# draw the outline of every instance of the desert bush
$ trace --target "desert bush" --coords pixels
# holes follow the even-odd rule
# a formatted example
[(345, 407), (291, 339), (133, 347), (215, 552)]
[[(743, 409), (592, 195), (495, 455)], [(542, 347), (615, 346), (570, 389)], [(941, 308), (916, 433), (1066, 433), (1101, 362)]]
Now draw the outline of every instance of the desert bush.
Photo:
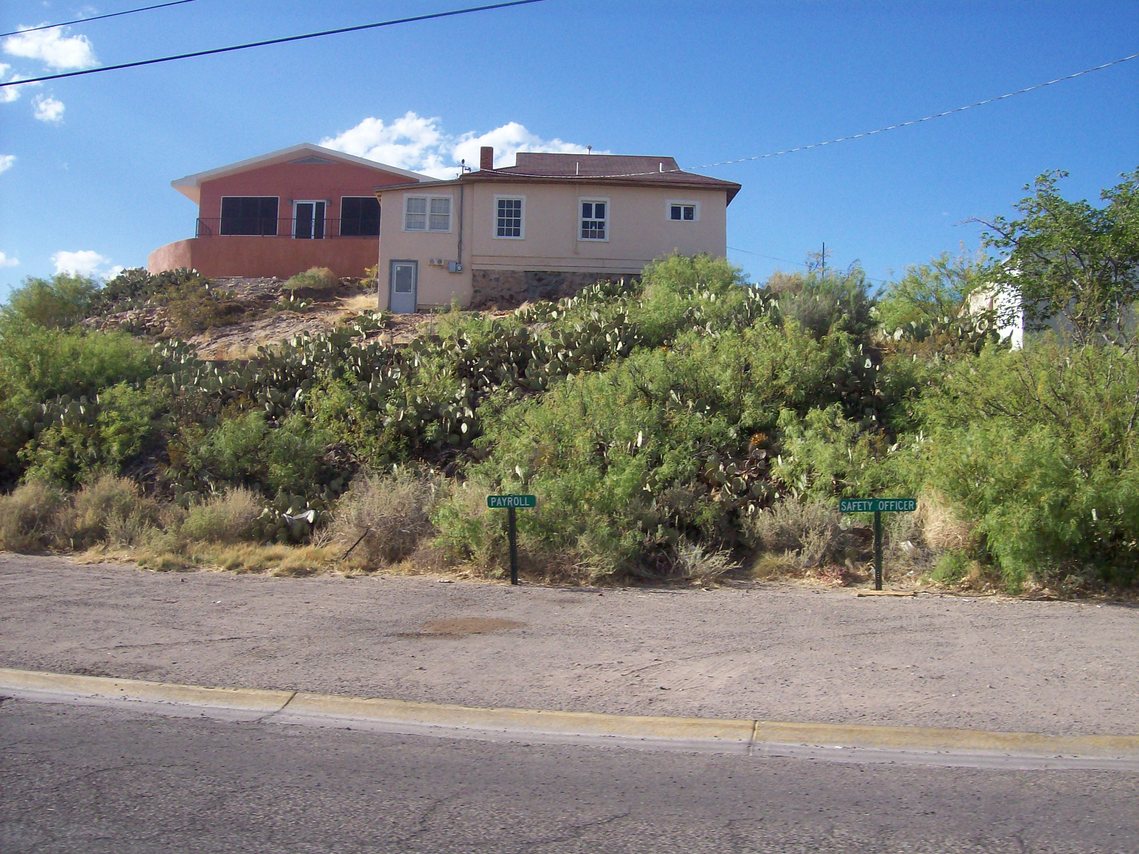
[(282, 288), (287, 291), (294, 292), (300, 290), (308, 290), (321, 292), (333, 290), (338, 286), (339, 280), (333, 271), (325, 267), (313, 267), (301, 273), (295, 274), (282, 284)]
[(818, 337), (839, 329), (860, 337), (874, 325), (871, 315), (872, 304), (864, 271), (856, 264), (846, 271), (824, 274), (814, 271), (806, 274), (782, 275), (768, 285), (776, 295), (779, 312), (786, 319), (794, 322)]
[(230, 544), (257, 540), (258, 522), (265, 506), (259, 494), (248, 488), (234, 487), (191, 506), (181, 526), (180, 534), (185, 540), (212, 543)]
[(759, 554), (782, 556), (795, 569), (810, 569), (865, 558), (865, 538), (845, 527), (836, 502), (824, 502), (787, 499), (773, 505), (768, 509), (744, 518), (741, 525), (744, 542)]
[(160, 517), (156, 502), (142, 495), (137, 484), (130, 479), (110, 474), (102, 474), (92, 478), (72, 495), (70, 503), (58, 514), (57, 533), (59, 540), (75, 550), (102, 543), (115, 546), (137, 545)]
[(187, 336), (212, 328), (230, 325), (239, 321), (244, 313), (244, 308), (234, 297), (232, 292), (215, 288), (207, 278), (192, 271), (186, 275), (177, 277), (164, 288), (153, 295), (154, 301), (165, 306), (169, 322), (177, 334)]
[(362, 473), (355, 477), (346, 493), (339, 499), (332, 513), (332, 527), (336, 544), (345, 549), (353, 547), (354, 561), (372, 565), (394, 563), (411, 555), (422, 541), (434, 533), (431, 517), (440, 494), (441, 479), (425, 471), (398, 469), (392, 474)]
[(1128, 585), (1139, 579), (1139, 431), (1134, 413), (1139, 409), (1139, 363), (1137, 353), (1111, 346), (1066, 347), (1054, 339), (1045, 339), (1018, 353), (989, 348), (976, 359), (960, 363), (921, 402), (928, 439), (916, 448), (914, 479), (938, 491), (974, 529), (988, 555), (995, 559), (1007, 588), (1016, 591), (1030, 582), (1060, 586), (1089, 572), (1106, 582)]
[(0, 496), (0, 549), (18, 552), (33, 552), (42, 551), (54, 545), (56, 540), (57, 516), (66, 505), (67, 499), (66, 493), (53, 485), (38, 481), (33, 481), (19, 486), (9, 494)]
[(68, 487), (84, 478), (103, 471), (120, 473), (126, 464), (138, 457), (159, 429), (157, 417), (162, 405), (161, 396), (152, 389), (139, 389), (121, 382), (102, 391), (93, 402), (66, 410), (18, 453), (27, 468), (25, 477), (52, 481)]
[(27, 442), (69, 409), (74, 409), (76, 417), (87, 415), (77, 410), (85, 401), (92, 402), (101, 391), (119, 383), (138, 384), (153, 373), (160, 361), (150, 347), (123, 333), (49, 329), (15, 321), (9, 317), (0, 319), (0, 388), (5, 389), (0, 401), (0, 483), (13, 481), (23, 472), (25, 465), (17, 456)]

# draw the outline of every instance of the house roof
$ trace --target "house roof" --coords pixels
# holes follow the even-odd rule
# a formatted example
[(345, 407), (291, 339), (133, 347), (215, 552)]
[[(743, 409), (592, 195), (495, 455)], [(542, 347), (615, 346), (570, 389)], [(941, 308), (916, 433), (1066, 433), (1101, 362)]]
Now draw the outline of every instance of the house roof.
[[(726, 192), (729, 205), (741, 188), (740, 184), (681, 170), (674, 158), (662, 156), (583, 154), (517, 152), (515, 166), (481, 170), (464, 174), (451, 181), (440, 181), (440, 185), (474, 181), (509, 181), (523, 183), (579, 183), (633, 186), (666, 186), (697, 189), (721, 189)], [(405, 189), (408, 184), (383, 189)]]
[(171, 182), (173, 187), (195, 203), (200, 203), (200, 188), (204, 182), (254, 169), (285, 162), (314, 163), (341, 162), (364, 166), (375, 170), (408, 178), (410, 184), (435, 180), (427, 176), (308, 143), (302, 143), (297, 145), (180, 178)]

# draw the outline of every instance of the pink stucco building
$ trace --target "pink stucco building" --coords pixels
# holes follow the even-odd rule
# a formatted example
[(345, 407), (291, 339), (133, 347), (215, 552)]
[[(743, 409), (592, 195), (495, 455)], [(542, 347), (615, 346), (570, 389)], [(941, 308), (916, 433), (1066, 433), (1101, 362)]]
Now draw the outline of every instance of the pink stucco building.
[(195, 236), (160, 247), (149, 255), (147, 266), (152, 273), (184, 267), (196, 269), (207, 276), (287, 277), (316, 266), (327, 267), (340, 276), (363, 276), (365, 269), (376, 265), (381, 224), (377, 191), (387, 186), (431, 181), (425, 176), (310, 144), (302, 144), (176, 180), (171, 185), (198, 206)]
[(494, 168), (492, 148), (482, 149), (479, 169), (448, 181), (403, 184), (379, 190), (385, 218), (378, 274), (380, 307), (400, 313), (453, 302), (472, 307), (562, 296), (600, 279), (638, 275), (649, 262), (672, 253), (726, 255), (726, 208), (741, 188), (739, 184), (683, 171), (672, 157), (578, 154), (518, 153), (513, 167)]

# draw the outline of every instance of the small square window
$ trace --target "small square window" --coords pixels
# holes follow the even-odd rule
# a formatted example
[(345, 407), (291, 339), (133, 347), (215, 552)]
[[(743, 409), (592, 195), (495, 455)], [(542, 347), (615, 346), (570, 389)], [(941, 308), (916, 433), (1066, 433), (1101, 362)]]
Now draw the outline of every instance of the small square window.
[(678, 203), (674, 202), (669, 204), (669, 216), (672, 221), (678, 221), (691, 222), (696, 220), (696, 205), (693, 203)]

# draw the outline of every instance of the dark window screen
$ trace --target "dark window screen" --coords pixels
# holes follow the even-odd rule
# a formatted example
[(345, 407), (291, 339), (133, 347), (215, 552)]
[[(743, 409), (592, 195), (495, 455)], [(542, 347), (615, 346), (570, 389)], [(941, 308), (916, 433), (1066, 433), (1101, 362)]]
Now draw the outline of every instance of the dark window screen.
[(222, 199), (221, 235), (248, 235), (277, 236), (278, 212), (278, 199), (274, 197), (228, 197)]
[(365, 197), (342, 197), (340, 235), (345, 236), (378, 236), (380, 232), (380, 207), (378, 199)]

